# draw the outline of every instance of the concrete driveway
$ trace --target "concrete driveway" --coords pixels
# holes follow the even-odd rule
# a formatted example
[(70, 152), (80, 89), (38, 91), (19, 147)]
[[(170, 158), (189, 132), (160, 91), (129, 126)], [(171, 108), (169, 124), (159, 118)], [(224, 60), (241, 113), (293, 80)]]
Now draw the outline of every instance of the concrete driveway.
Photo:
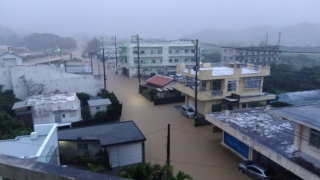
[[(246, 180), (250, 178), (240, 173), (237, 168), (241, 159), (228, 149), (221, 145), (222, 133), (212, 133), (212, 125), (201, 127), (194, 127), (194, 120), (184, 117), (174, 106), (183, 104), (181, 103), (153, 106), (153, 102), (150, 102), (138, 93), (138, 78), (129, 78), (120, 74), (116, 74), (107, 67), (106, 72), (108, 77), (106, 85), (108, 91), (113, 91), (123, 104), (123, 111), (121, 121), (132, 120), (136, 123), (146, 137), (145, 152), (147, 162), (164, 164), (166, 159), (166, 149), (167, 125), (171, 123), (171, 160), (175, 173), (180, 170), (191, 175), (196, 180)], [(145, 83), (142, 79), (140, 83)]]

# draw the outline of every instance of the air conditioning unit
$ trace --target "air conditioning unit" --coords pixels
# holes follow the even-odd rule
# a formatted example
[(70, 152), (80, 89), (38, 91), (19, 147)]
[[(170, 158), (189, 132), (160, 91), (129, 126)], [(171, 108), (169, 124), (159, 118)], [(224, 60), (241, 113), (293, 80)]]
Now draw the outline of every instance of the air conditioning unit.
[(229, 110), (225, 110), (225, 115), (227, 118), (230, 114), (230, 111)]
[(259, 131), (259, 124), (257, 123), (255, 123), (253, 127), (254, 132), (255, 131)]

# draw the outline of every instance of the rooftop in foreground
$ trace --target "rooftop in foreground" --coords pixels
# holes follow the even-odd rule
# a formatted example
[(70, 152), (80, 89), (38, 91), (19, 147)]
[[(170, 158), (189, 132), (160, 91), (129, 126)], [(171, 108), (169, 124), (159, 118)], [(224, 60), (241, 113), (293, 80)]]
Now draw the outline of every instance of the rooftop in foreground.
[[(260, 108), (244, 109), (240, 109), (229, 111), (229, 115), (225, 112), (217, 112), (209, 114), (209, 116), (218, 121), (229, 126), (244, 135), (250, 138), (264, 146), (272, 150), (293, 162), (316, 174), (320, 174), (316, 167), (320, 165), (320, 161), (316, 160), (312, 162), (306, 162), (306, 160), (302, 159), (296, 157), (293, 151), (294, 136), (295, 130), (295, 123), (291, 121), (284, 119), (272, 111), (277, 111), (289, 108), (281, 108), (267, 111), (265, 107), (258, 107)], [(292, 111), (294, 112), (295, 108), (293, 106)], [(310, 163), (314, 165), (311, 168)], [(255, 130), (255, 126), (257, 127)]]
[(273, 111), (274, 113), (279, 115), (280, 116), (291, 120), (297, 123), (301, 124), (310, 128), (316, 129), (320, 131), (320, 104), (315, 104), (311, 105), (301, 106), (296, 106), (284, 108), (277, 109)]

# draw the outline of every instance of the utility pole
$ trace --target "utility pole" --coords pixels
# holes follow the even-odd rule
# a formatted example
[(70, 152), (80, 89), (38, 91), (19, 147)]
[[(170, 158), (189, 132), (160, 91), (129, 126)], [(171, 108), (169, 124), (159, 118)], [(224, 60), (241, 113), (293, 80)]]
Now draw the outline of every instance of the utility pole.
[[(116, 36), (114, 36), (115, 46), (115, 54), (116, 62), (115, 69), (116, 67), (115, 72), (117, 75), (118, 73), (118, 69), (117, 65), (118, 67), (117, 58), (117, 49)], [(113, 39), (113, 37), (110, 38)]]
[(195, 124), (197, 124), (197, 97), (198, 85), (197, 80), (198, 82), (198, 73), (199, 69), (198, 60), (198, 40), (197, 38), (195, 44), (194, 41), (192, 41), (195, 46), (196, 50), (195, 51), (196, 64), (194, 68), (195, 74), (195, 118), (194, 116), (195, 120)]
[(167, 129), (168, 133), (167, 138), (167, 161), (166, 159), (167, 163), (167, 169), (168, 167), (167, 172), (169, 170), (170, 166), (170, 124), (168, 124)]
[(67, 68), (66, 59), (64, 62), (65, 68), (65, 72), (67, 72)]
[(139, 57), (140, 53), (139, 48), (139, 37), (138, 33), (136, 37), (137, 41), (137, 44), (138, 48), (137, 46), (138, 50), (138, 71), (139, 83), (140, 85), (140, 76), (141, 78), (140, 71), (140, 61)]
[(92, 52), (90, 52), (91, 58), (91, 64), (92, 76), (93, 74), (93, 69), (92, 56)]
[(104, 77), (103, 76), (104, 81), (104, 88), (106, 91), (106, 84), (105, 71), (105, 62), (104, 51), (104, 47), (102, 48), (103, 50), (103, 69), (104, 73), (103, 71)]

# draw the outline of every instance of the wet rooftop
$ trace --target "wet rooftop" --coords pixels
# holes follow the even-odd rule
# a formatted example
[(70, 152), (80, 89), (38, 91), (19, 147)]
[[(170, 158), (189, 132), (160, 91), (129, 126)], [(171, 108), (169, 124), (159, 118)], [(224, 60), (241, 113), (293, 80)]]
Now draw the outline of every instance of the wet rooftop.
[(78, 100), (78, 99), (75, 93), (53, 93), (51, 94), (36, 95), (34, 96), (28, 97), (28, 99), (26, 101), (26, 105), (35, 106), (35, 105), (50, 104), (68, 102), (70, 102)]
[[(301, 166), (319, 175), (320, 174), (319, 170), (315, 169), (314, 166), (310, 166), (313, 162), (300, 158), (294, 154), (293, 148), (295, 128), (295, 122), (285, 119), (274, 113), (274, 111), (278, 111), (280, 109), (290, 109), (286, 108), (272, 109), (267, 111), (265, 107), (257, 107), (259, 108), (241, 109), (229, 111), (229, 115), (225, 112), (216, 112), (210, 114), (213, 118), (227, 125), (248, 137), (249, 137), (257, 142), (281, 155)], [(316, 161), (315, 165), (319, 165), (320, 161)], [(294, 111), (294, 108), (291, 109)]]

